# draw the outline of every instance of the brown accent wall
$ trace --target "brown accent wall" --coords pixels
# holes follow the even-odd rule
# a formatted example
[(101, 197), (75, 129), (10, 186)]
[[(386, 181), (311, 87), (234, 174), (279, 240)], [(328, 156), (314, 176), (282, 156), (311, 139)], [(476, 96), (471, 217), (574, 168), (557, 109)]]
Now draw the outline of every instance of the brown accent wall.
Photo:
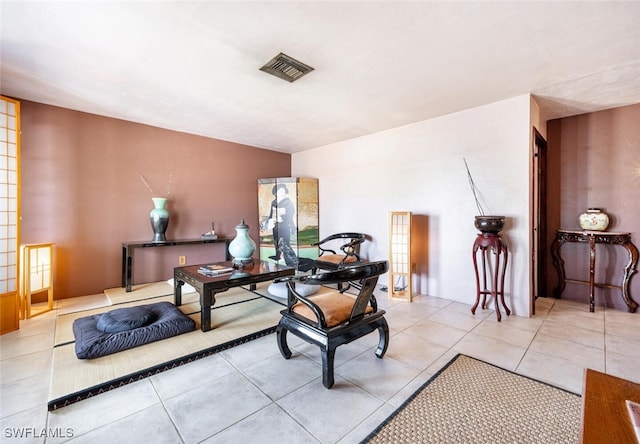
[[(104, 289), (121, 286), (122, 241), (151, 240), (152, 232), (149, 220), (152, 195), (139, 178), (142, 173), (161, 196), (165, 194), (170, 173), (173, 181), (167, 207), (171, 213), (167, 239), (193, 238), (208, 230), (213, 220), (219, 236), (235, 237), (234, 227), (243, 219), (250, 225), (250, 237), (258, 241), (257, 178), (291, 176), (291, 155), (89, 114), (27, 101), (21, 101), (22, 129), (21, 243), (55, 242), (54, 295), (58, 299), (101, 293)], [(138, 249), (135, 256), (133, 284), (170, 279), (179, 255), (186, 255), (188, 264), (224, 259), (224, 244)]]
[[(611, 221), (608, 231), (631, 232), (633, 242), (640, 247), (640, 150), (640, 104), (550, 121), (548, 125), (549, 177), (549, 232), (552, 237), (557, 228), (579, 230), (578, 215), (590, 207), (600, 207), (609, 214)], [(628, 263), (629, 257), (625, 248), (599, 245), (596, 251), (596, 281), (620, 285), (623, 267)], [(566, 244), (561, 247), (568, 278), (588, 280), (589, 253), (587, 244)], [(619, 289), (596, 289), (596, 304), (627, 310)], [(562, 298), (584, 302), (588, 302), (588, 286), (568, 283)], [(631, 281), (631, 296), (640, 304), (640, 277), (636, 276)], [(554, 288), (558, 282), (555, 269), (549, 268), (549, 288)]]

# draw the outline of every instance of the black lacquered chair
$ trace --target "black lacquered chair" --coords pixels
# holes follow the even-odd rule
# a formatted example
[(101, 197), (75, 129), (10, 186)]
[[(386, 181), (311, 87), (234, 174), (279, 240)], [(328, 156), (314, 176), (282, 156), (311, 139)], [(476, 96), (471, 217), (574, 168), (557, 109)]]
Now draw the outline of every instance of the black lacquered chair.
[[(366, 239), (365, 235), (361, 233), (351, 232), (345, 232), (331, 235), (312, 245), (319, 247), (319, 257), (314, 263), (312, 269), (312, 273), (316, 273), (320, 270), (336, 270), (342, 267), (346, 266), (359, 264), (363, 262), (360, 256), (360, 246)], [(352, 284), (357, 287), (357, 283), (351, 282), (346, 282), (346, 285), (342, 283), (338, 283), (338, 288), (343, 292), (349, 289)], [(339, 253), (334, 250), (336, 243), (340, 241), (345, 242), (338, 247), (342, 251)]]
[[(388, 270), (388, 261), (378, 261), (354, 266), (348, 266), (340, 269), (319, 274), (295, 276), (278, 279), (274, 282), (286, 282), (288, 289), (287, 308), (281, 312), (282, 317), (276, 331), (278, 345), (283, 358), (288, 359), (293, 355), (287, 344), (287, 331), (308, 342), (319, 346), (321, 351), (323, 375), (323, 385), (330, 389), (334, 383), (334, 359), (336, 348), (378, 330), (380, 337), (375, 353), (378, 358), (382, 358), (387, 350), (389, 339), (389, 330), (387, 322), (384, 317), (385, 311), (378, 310), (376, 298), (373, 293), (379, 276)], [(321, 290), (313, 295), (305, 297), (297, 293), (295, 287), (296, 283), (301, 283), (322, 286)], [(358, 295), (353, 295), (325, 286), (351, 282), (358, 282)]]

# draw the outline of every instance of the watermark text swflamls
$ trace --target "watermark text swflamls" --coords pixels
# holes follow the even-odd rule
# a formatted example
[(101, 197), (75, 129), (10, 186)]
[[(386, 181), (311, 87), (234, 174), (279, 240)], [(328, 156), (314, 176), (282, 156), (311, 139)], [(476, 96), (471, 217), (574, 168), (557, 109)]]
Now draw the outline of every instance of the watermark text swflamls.
[(3, 434), (4, 438), (70, 438), (74, 436), (74, 432), (73, 428), (65, 427), (49, 428), (27, 427), (4, 427)]

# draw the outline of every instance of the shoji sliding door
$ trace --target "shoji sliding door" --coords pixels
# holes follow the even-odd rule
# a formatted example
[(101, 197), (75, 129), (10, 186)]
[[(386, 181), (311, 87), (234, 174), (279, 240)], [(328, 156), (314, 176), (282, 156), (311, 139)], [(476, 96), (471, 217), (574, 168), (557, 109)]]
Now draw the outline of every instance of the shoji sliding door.
[(19, 144), (20, 140), (19, 119), (19, 102), (0, 95), (0, 334), (15, 330), (19, 328), (19, 304), (17, 292), (17, 274), (19, 235)]

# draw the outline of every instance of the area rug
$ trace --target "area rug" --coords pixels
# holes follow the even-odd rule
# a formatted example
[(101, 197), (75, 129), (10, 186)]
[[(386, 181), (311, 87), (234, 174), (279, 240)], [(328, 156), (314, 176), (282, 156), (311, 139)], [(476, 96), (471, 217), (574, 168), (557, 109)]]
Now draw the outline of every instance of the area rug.
[[(108, 311), (117, 308), (163, 301), (173, 302), (173, 295), (166, 293), (167, 284), (147, 285), (137, 294), (133, 291), (128, 302), (122, 294), (112, 299), (121, 302), (104, 307), (57, 316), (53, 352), (52, 375), (48, 400), (48, 410), (54, 410), (104, 392), (196, 360), (274, 332), (284, 305), (259, 293), (243, 287), (231, 289), (216, 296), (216, 302), (211, 315), (213, 329), (205, 333), (200, 330), (200, 306), (197, 293), (183, 294), (183, 304), (179, 308), (196, 322), (197, 330), (99, 358), (87, 360), (76, 359), (72, 322), (78, 318)], [(156, 287), (156, 297), (149, 287)]]
[(543, 443), (576, 443), (579, 437), (581, 401), (577, 395), (463, 355), (459, 355), (428, 381), (362, 442), (367, 443), (442, 443), (450, 444)]

